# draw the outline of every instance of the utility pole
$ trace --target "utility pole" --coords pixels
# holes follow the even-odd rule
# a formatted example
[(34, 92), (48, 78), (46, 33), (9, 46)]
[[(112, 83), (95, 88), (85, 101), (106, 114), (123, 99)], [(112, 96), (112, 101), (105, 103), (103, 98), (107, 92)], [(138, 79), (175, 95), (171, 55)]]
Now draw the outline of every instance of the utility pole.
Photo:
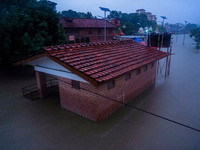
[(184, 33), (183, 41), (183, 45), (184, 47), (185, 38), (186, 26), (188, 22), (186, 21), (185, 20), (185, 24)]
[(104, 10), (104, 42), (106, 42), (106, 11), (111, 11), (107, 8), (99, 7), (103, 12)]
[(163, 19), (162, 28), (163, 30), (164, 28), (164, 19), (168, 19), (164, 16), (159, 16)]

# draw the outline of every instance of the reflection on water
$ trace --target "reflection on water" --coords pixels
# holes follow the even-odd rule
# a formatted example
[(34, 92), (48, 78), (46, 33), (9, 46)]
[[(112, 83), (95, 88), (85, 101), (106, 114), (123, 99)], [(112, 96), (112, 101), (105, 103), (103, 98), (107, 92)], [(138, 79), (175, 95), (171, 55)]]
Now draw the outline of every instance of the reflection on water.
[[(0, 149), (88, 149), (164, 149), (200, 149), (200, 133), (191, 130), (149, 115), (127, 107), (123, 107), (116, 112), (101, 123), (98, 124), (79, 116), (60, 107), (58, 95), (52, 95), (48, 99), (35, 101), (30, 101), (23, 97), (21, 92), (21, 88), (30, 84), (35, 83), (34, 72), (27, 68), (16, 68), (18, 69), (0, 68), (0, 77)], [(195, 46), (191, 38), (186, 34), (185, 46), (182, 45), (183, 39), (183, 35), (173, 36), (173, 53), (176, 54), (172, 56), (170, 76), (165, 79), (161, 74), (158, 74), (155, 86), (148, 89), (132, 100), (129, 104), (171, 119), (191, 126), (200, 129), (200, 79), (200, 71), (199, 67), (200, 63), (200, 56), (199, 51), (195, 50)]]

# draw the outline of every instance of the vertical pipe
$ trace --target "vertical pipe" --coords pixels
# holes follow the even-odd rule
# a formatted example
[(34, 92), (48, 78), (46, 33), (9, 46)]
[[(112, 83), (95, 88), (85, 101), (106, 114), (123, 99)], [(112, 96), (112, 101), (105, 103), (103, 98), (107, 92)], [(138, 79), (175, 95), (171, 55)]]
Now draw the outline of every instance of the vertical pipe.
[(168, 56), (166, 57), (166, 61), (165, 74), (165, 79), (167, 77), (168, 67)]
[(106, 10), (104, 13), (104, 42), (106, 42)]
[(168, 71), (168, 76), (170, 74), (170, 70), (171, 62), (171, 57), (172, 47), (170, 47), (170, 54), (169, 58)]

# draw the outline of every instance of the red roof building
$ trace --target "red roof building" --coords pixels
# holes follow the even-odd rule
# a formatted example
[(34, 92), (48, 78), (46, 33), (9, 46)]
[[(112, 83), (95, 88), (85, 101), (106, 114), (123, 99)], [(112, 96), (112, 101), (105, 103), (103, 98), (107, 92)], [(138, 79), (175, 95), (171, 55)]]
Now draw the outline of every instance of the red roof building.
[(142, 14), (143, 12), (144, 14), (146, 10), (144, 9), (137, 9), (136, 12), (137, 13)]
[[(70, 44), (71, 43), (86, 43), (93, 42), (104, 41), (104, 20), (102, 19), (94, 19), (76, 18), (70, 18), (64, 17), (66, 18), (61, 18), (60, 21), (62, 24), (64, 28), (66, 37)], [(115, 30), (117, 27), (116, 25), (111, 23), (111, 22), (106, 21), (106, 39), (109, 40), (113, 40), (116, 35)]]
[[(46, 86), (45, 77), (49, 75), (53, 75), (58, 78), (59, 84), (60, 102), (62, 107), (96, 122), (101, 121), (107, 117), (123, 105), (121, 103), (126, 103), (132, 99), (150, 86), (155, 83), (156, 75), (156, 70), (157, 60), (161, 59), (169, 55), (168, 53), (164, 52), (141, 45), (131, 40), (126, 40), (122, 41), (115, 41), (91, 43), (62, 45), (45, 47), (45, 52), (19, 62), (15, 63), (15, 65), (22, 64), (28, 64), (34, 66), (36, 73), (38, 87), (41, 98), (46, 97)], [(118, 95), (123, 95), (123, 98), (118, 99)], [(111, 99), (117, 100), (113, 101)]]

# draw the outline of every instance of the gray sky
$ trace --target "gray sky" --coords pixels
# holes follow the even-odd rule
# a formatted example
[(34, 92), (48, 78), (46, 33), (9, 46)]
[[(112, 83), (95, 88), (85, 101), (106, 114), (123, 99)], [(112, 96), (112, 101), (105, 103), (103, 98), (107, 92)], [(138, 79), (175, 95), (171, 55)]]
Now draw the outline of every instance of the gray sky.
[(193, 23), (200, 24), (200, 0), (52, 0), (52, 1), (57, 3), (57, 10), (60, 11), (67, 10), (71, 9), (78, 12), (90, 12), (95, 16), (100, 15), (98, 16), (102, 16), (105, 14), (98, 8), (101, 7), (105, 7), (111, 9), (109, 10), (114, 10), (121, 11), (124, 13), (135, 13), (136, 10), (142, 8), (146, 10), (147, 12), (151, 12), (152, 14), (157, 16), (157, 21), (162, 21), (162, 17), (161, 19), (160, 16), (166, 16), (168, 20), (165, 20), (165, 22), (172, 23), (184, 23), (186, 19), (189, 23)]

